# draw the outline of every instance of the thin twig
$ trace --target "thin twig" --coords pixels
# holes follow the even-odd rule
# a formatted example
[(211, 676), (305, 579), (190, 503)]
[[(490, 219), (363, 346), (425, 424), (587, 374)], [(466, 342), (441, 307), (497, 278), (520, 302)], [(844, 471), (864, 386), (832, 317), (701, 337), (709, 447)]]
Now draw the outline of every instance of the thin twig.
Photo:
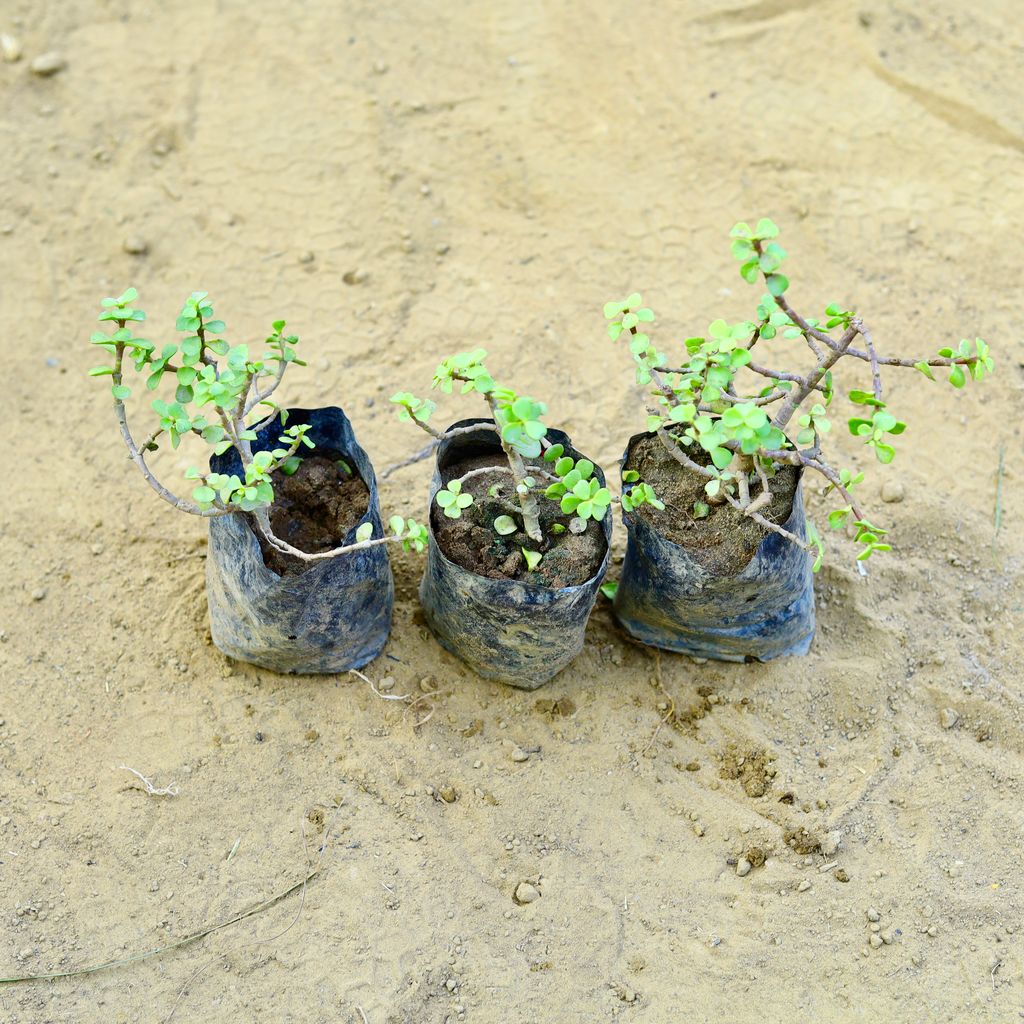
[(396, 695), (386, 694), (379, 691), (371, 680), (364, 674), (358, 670), (350, 668), (349, 673), (354, 675), (368, 684), (375, 695), (383, 700), (396, 701), (407, 701), (411, 699), (411, 695)]
[(1002, 521), (1002, 484), (1004, 476), (1005, 444), (1000, 444), (999, 457), (996, 476), (995, 505), (994, 508), (994, 528), (993, 544), (998, 537), (1001, 529)]
[(0, 985), (13, 984), (36, 981), (45, 981), (82, 976), (127, 965), (189, 945), (216, 932), (227, 928), (272, 907), (305, 886), (321, 869), (316, 868), (290, 887), (258, 905), (219, 924), (204, 928), (168, 945), (155, 948), (129, 957), (110, 961), (84, 968), (54, 973), (0, 978)]
[(164, 796), (175, 797), (180, 794), (176, 783), (172, 781), (168, 786), (161, 788), (156, 788), (150, 780), (134, 769), (126, 765), (121, 764), (120, 768), (129, 772), (136, 776), (142, 783), (145, 791), (148, 795), (155, 796)]

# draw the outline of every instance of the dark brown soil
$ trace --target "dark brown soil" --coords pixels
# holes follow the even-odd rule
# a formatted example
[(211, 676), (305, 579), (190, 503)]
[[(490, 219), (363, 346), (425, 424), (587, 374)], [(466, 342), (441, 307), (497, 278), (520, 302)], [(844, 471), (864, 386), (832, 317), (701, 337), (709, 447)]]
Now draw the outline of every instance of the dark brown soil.
[[(318, 449), (315, 454), (303, 458), (298, 470), (290, 477), (280, 472), (273, 473), (275, 501), (270, 511), (271, 525), (275, 536), (308, 553), (327, 551), (342, 544), (347, 533), (364, 516), (369, 504), (369, 491), (350, 460), (345, 459), (343, 453), (328, 449)], [(280, 575), (299, 575), (309, 564), (271, 548), (260, 539), (261, 548), (266, 566)], [(338, 460), (343, 460), (348, 469), (339, 464)]]
[[(666, 450), (656, 435), (647, 435), (638, 439), (632, 447), (625, 468), (638, 471), (642, 481), (651, 485), (666, 507), (661, 511), (644, 504), (635, 513), (649, 522), (667, 539), (687, 549), (691, 556), (711, 572), (722, 575), (737, 571), (747, 564), (768, 531), (729, 504), (710, 506), (711, 514), (701, 520), (693, 517), (694, 502), (707, 502), (704, 486), (706, 478), (678, 464)], [(761, 513), (768, 520), (781, 524), (790, 516), (799, 476), (796, 467), (784, 466), (771, 481), (772, 501)], [(687, 452), (693, 461), (706, 465), (710, 462), (705, 452), (695, 446)], [(752, 485), (750, 494), (755, 497), (761, 490), (760, 485)]]
[[(463, 486), (464, 492), (473, 494), (475, 501), (458, 519), (450, 519), (435, 502), (431, 509), (432, 525), (439, 547), (451, 561), (479, 575), (494, 579), (522, 580), (536, 585), (558, 588), (583, 584), (594, 576), (600, 568), (607, 546), (601, 524), (590, 520), (585, 532), (577, 535), (569, 532), (568, 525), (572, 517), (562, 514), (558, 503), (541, 497), (538, 503), (545, 542), (538, 544), (521, 531), (503, 537), (494, 531), (492, 523), (499, 515), (509, 515), (521, 525), (522, 519), (518, 503), (510, 493), (510, 474), (500, 471), (506, 464), (502, 456), (487, 454), (473, 456), (446, 466), (445, 481), (460, 477), (473, 470), (494, 466), (495, 470), (470, 479)], [(541, 551), (543, 558), (535, 572), (528, 572), (521, 547)], [(497, 483), (508, 497), (493, 498), (486, 492)], [(567, 528), (563, 534), (551, 534), (550, 527), (557, 522)]]

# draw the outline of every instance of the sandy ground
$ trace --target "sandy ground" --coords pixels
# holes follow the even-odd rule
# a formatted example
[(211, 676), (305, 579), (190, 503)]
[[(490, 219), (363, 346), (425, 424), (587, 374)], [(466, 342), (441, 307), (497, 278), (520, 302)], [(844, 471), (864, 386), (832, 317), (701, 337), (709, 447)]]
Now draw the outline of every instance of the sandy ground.
[[(273, 896), (320, 865), (306, 892), (187, 949), (99, 975), (0, 989), (0, 1022), (306, 1022), (885, 1021), (1012, 1021), (1022, 1015), (1022, 630), (1020, 266), (1024, 261), (1022, 46), (1018, 1), (689, 0), (684, 3), (241, 3), (3, 0), (0, 27), (20, 39), (25, 58), (0, 67), (0, 293), (5, 320), (7, 473), (0, 522), (0, 975), (69, 969), (161, 946)], [(484, 344), (499, 375), (545, 401), (579, 446), (611, 468), (643, 415), (625, 354), (605, 339), (600, 303), (638, 287), (661, 315), (664, 342), (752, 312), (755, 293), (740, 282), (724, 236), (735, 219), (766, 214), (782, 224), (797, 305), (854, 302), (888, 351), (907, 355), (977, 332), (994, 344), (999, 378), (961, 394), (912, 374), (891, 380), (891, 401), (911, 424), (896, 468), (872, 467), (867, 497), (898, 475), (907, 500), (881, 506), (899, 552), (861, 581), (842, 538), (819, 582), (820, 634), (808, 658), (756, 666), (700, 664), (628, 645), (599, 606), (582, 657), (542, 691), (530, 695), (480, 682), (433, 643), (417, 616), (418, 559), (398, 557), (395, 632), (369, 678), (394, 678), (394, 695), (438, 689), (413, 712), (352, 677), (290, 679), (229, 662), (208, 644), (203, 576), (204, 526), (160, 504), (125, 460), (103, 388), (85, 379), (96, 300), (135, 283), (156, 330), (167, 329), (189, 290), (210, 289), (233, 337), (261, 339), (270, 319), (286, 315), (311, 362), (287, 390), (293, 404), (344, 404), (379, 466), (418, 445), (385, 401), (399, 387), (422, 390), (439, 353)], [(386, 511), (422, 515), (428, 466), (395, 473), (382, 491)], [(181, 790), (176, 799), (145, 796), (120, 764)], [(836, 853), (800, 855), (784, 837), (804, 827)], [(28, 61), (56, 49), (68, 66), (50, 79), (31, 75)], [(769, 857), (744, 878), (728, 862), (753, 846)], [(1001, 534), (994, 536), (998, 452), (1004, 451)], [(871, 907), (892, 944), (869, 946)], [(526, 907), (511, 898), (524, 879), (542, 894)], [(837, 437), (848, 463), (869, 465), (849, 438)], [(659, 729), (668, 694), (685, 714)], [(454, 398), (440, 415), (476, 414)]]

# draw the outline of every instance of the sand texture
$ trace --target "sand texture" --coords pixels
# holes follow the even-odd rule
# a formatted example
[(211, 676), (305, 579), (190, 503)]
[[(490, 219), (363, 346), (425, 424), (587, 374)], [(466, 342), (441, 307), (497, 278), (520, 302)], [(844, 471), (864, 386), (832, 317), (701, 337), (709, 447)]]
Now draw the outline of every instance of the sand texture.
[[(1024, 26), (1018, 0), (720, 0), (511, 3), (4, 0), (0, 25), (24, 53), (0, 65), (0, 304), (4, 317), (6, 467), (0, 531), (0, 976), (71, 969), (165, 945), (281, 893), (318, 865), (306, 891), (181, 951), (87, 977), (0, 988), (1, 1024), (279, 1024), (591, 1024), (595, 1022), (1016, 1021), (1024, 1008), (1022, 832), (1024, 641), (1020, 269), (1024, 261)], [(398, 389), (424, 393), (440, 355), (483, 345), (495, 376), (550, 405), (549, 418), (613, 476), (628, 437), (645, 425), (627, 351), (606, 338), (601, 303), (639, 289), (658, 313), (661, 346), (753, 313), (758, 294), (739, 279), (726, 237), (733, 221), (761, 216), (781, 224), (794, 303), (812, 315), (834, 300), (861, 310), (883, 351), (910, 356), (977, 334), (991, 341), (999, 375), (961, 393), (909, 371), (889, 375), (890, 405), (910, 424), (894, 466), (881, 468), (836, 418), (838, 461), (869, 470), (863, 500), (891, 530), (896, 552), (860, 578), (851, 541), (837, 535), (818, 585), (819, 632), (809, 657), (760, 665), (700, 663), (629, 644), (600, 600), (580, 659), (535, 694), (482, 682), (430, 638), (416, 599), (423, 556), (397, 555), (395, 625), (385, 653), (364, 670), (386, 701), (356, 676), (290, 678), (229, 661), (210, 645), (204, 584), (206, 525), (160, 503), (125, 457), (104, 385), (86, 379), (98, 299), (135, 285), (160, 343), (190, 290), (209, 290), (233, 340), (261, 343), (272, 319), (286, 317), (309, 363), (279, 393), (291, 406), (343, 405), (379, 471), (423, 444), (386, 401)], [(394, 472), (381, 486), (382, 514), (424, 517), (430, 462)], [(438, 422), (482, 414), (482, 402), (442, 395)], [(183, 449), (154, 459), (171, 481), (198, 455)], [(122, 765), (179, 794), (148, 796)], [(616, 523), (611, 578), (618, 574), (626, 532)], [(903, 501), (882, 503), (882, 484), (900, 482)], [(833, 507), (810, 487), (811, 516)]]

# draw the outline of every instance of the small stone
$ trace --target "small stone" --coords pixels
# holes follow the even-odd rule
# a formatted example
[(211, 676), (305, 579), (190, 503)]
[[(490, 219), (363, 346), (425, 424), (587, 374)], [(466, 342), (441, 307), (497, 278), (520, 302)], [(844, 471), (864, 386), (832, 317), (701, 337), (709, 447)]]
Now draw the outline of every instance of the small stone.
[(513, 899), (517, 904), (522, 905), (530, 904), (540, 898), (541, 894), (533, 885), (524, 881), (519, 883), (515, 891)]
[(312, 264), (315, 260), (315, 254), (309, 250), (305, 250), (298, 255), (297, 259), (300, 264)]
[(18, 954), (20, 959), (26, 960), (32, 957), (34, 953), (33, 949), (30, 947), (25, 947)]
[(938, 928), (934, 925), (930, 925), (926, 930), (926, 934), (930, 937), (935, 938), (938, 934)]
[(388, 63), (379, 60), (374, 62), (373, 69), (374, 73), (380, 75), (385, 74), (389, 69)]
[(394, 677), (388, 676), (382, 679), (377, 685), (377, 688), (382, 692), (389, 692), (394, 688), (396, 681)]
[(419, 687), (422, 693), (432, 693), (436, 691), (437, 687), (435, 682), (432, 677), (426, 676), (419, 680)]
[(308, 729), (304, 735), (305, 740), (310, 743), (314, 742), (319, 739), (319, 733), (316, 729)]
[(745, 858), (742, 858), (738, 860), (736, 867), (736, 873), (738, 877), (743, 877), (749, 874), (752, 868), (750, 861)]
[(869, 939), (869, 943), (872, 948), (880, 948), (884, 944), (882, 938), (876, 934), (872, 934)]
[(149, 250), (149, 246), (145, 239), (138, 236), (130, 236), (124, 240), (122, 247), (126, 253), (134, 255), (143, 255), (147, 254)]
[(0, 54), (5, 62), (10, 63), (14, 63), (21, 59), (23, 50), (20, 42), (17, 38), (5, 33), (0, 35)]
[(449, 992), (454, 992), (457, 987), (457, 982), (455, 978), (449, 977), (445, 984), (446, 987)]
[(847, 883), (851, 880), (847, 871), (841, 867), (835, 871), (834, 876), (836, 880), (842, 883)]
[(809, 880), (805, 879), (800, 882), (797, 891), (802, 893), (807, 891), (811, 889), (811, 884)]
[(449, 785), (444, 785), (437, 792), (440, 797), (444, 802), (449, 804), (454, 803), (457, 799), (457, 793), (453, 786)]
[(104, 546), (100, 543), (95, 543), (91, 546), (91, 550), (93, 554), (98, 556), (103, 554), (104, 550)]
[(880, 914), (878, 910), (872, 907), (867, 910), (867, 917), (868, 921), (874, 923), (880, 921)]
[(837, 853), (841, 845), (841, 833), (838, 831), (834, 831), (827, 834), (821, 844), (821, 851), (824, 856), (831, 857)]
[(940, 724), (943, 729), (948, 730), (954, 728), (958, 723), (960, 719), (958, 712), (951, 708), (947, 707), (940, 712), (939, 719)]
[(43, 588), (38, 588), (32, 592), (31, 596), (33, 601), (39, 602), (46, 598), (47, 591)]
[(889, 945), (893, 944), (894, 938), (892, 931), (887, 929), (888, 930), (881, 931), (879, 936), (884, 944)]
[(881, 489), (881, 498), (883, 502), (890, 503), (899, 503), (903, 501), (905, 497), (905, 486), (898, 480), (887, 480), (883, 485)]
[(517, 745), (514, 745), (510, 752), (511, 761), (519, 763), (528, 761), (530, 754)]
[(67, 62), (59, 52), (52, 51), (43, 54), (32, 60), (30, 64), (30, 69), (33, 74), (42, 77), (50, 77), (60, 72), (66, 68)]
[(342, 279), (345, 284), (352, 286), (358, 285), (364, 283), (368, 277), (368, 272), (360, 268), (350, 270), (343, 274)]

